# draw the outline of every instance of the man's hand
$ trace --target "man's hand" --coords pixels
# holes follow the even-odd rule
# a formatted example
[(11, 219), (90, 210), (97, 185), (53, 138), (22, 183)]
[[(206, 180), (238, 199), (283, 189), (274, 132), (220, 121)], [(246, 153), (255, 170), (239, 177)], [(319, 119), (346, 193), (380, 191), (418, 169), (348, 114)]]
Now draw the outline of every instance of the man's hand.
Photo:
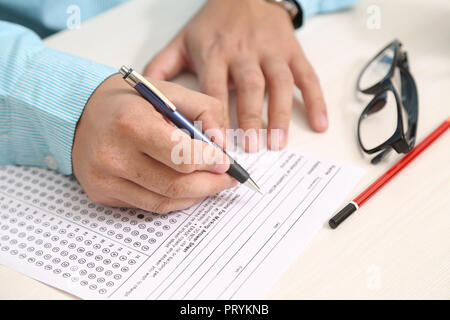
[[(313, 129), (320, 132), (326, 130), (328, 125), (325, 103), (318, 79), (312, 67), (306, 58), (295, 36), (290, 18), (283, 8), (262, 0), (209, 0), (199, 13), (192, 19), (167, 47), (156, 56), (146, 67), (145, 74), (160, 79), (167, 80), (172, 78), (185, 68), (197, 73), (201, 90), (205, 93), (221, 100), (225, 107), (225, 126), (228, 126), (228, 78), (232, 80), (237, 91), (237, 109), (239, 126), (244, 130), (261, 128), (261, 117), (265, 88), (269, 91), (268, 129), (281, 129), (279, 136), (279, 146), (283, 148), (286, 144), (292, 104), (294, 83), (301, 90), (305, 103), (310, 124)], [(268, 135), (269, 149), (271, 139)]]
[[(127, 85), (120, 75), (113, 75), (97, 88), (86, 105), (76, 131), (72, 155), (74, 173), (91, 200), (110, 206), (135, 207), (159, 213), (164, 213), (188, 207), (200, 201), (207, 196), (236, 185), (238, 182), (225, 173), (229, 167), (229, 162), (223, 159), (214, 162), (206, 156), (195, 162), (193, 158), (176, 165), (172, 158), (173, 148), (181, 142), (172, 137), (179, 137), (185, 144), (192, 145), (191, 149), (208, 146), (200, 141), (194, 140), (171, 125), (145, 100)], [(156, 80), (150, 80), (191, 120), (201, 120), (204, 129), (221, 128), (223, 120), (223, 107), (221, 102), (205, 95), (188, 90), (180, 86)]]

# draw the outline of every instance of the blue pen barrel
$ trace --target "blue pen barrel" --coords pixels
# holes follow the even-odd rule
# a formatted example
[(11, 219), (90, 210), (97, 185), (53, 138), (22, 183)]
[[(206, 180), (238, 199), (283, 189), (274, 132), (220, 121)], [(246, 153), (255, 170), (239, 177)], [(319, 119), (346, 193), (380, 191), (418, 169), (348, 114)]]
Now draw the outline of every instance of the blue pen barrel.
[(186, 130), (193, 139), (201, 140), (209, 144), (212, 143), (208, 137), (206, 136), (178, 111), (173, 111), (167, 106), (165, 102), (143, 84), (139, 82), (134, 88), (155, 107), (155, 109), (166, 117), (179, 128), (183, 130)]
[(193, 123), (187, 119), (180, 113), (178, 111), (174, 111), (169, 108), (164, 101), (142, 83), (137, 83), (135, 88), (141, 95), (151, 103), (156, 110), (166, 117), (179, 128), (182, 130), (187, 130), (191, 138), (203, 141), (211, 145), (213, 145), (219, 148), (227, 155), (230, 160), (230, 167), (227, 173), (229, 174), (241, 183), (245, 183), (250, 177), (247, 171), (240, 165), (222, 149), (209, 139), (206, 135), (193, 125)]

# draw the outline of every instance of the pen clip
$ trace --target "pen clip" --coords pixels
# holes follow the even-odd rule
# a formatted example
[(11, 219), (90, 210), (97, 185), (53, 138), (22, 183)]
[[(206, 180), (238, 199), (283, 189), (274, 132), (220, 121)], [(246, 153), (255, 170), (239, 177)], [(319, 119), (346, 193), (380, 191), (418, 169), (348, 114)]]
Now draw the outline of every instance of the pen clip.
[(127, 68), (125, 65), (120, 68), (120, 73), (123, 74), (123, 78), (133, 87), (140, 83), (147, 87), (151, 91), (166, 104), (166, 105), (171, 111), (175, 112), (177, 109), (171, 101), (159, 90), (144, 77), (135, 71), (131, 68)]

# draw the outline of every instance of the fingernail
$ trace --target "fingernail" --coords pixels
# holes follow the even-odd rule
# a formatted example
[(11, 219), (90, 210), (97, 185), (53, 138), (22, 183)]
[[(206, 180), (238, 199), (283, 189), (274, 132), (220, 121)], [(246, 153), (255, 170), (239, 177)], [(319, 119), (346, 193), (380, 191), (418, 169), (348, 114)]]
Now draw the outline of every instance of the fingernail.
[(260, 141), (258, 135), (254, 135), (256, 136), (252, 136), (250, 140), (251, 145), (249, 146), (252, 148), (251, 150), (256, 152), (259, 151), (260, 147)]
[(251, 153), (259, 151), (260, 147), (260, 143), (258, 135), (253, 133), (248, 134), (250, 135), (244, 135), (243, 140), (245, 141), (243, 141), (245, 148), (246, 151)]
[(287, 137), (286, 130), (277, 128), (275, 129), (270, 129), (270, 134), (268, 143), (269, 145), (270, 150), (280, 150), (285, 146)]
[(285, 144), (286, 135), (285, 130), (281, 129), (279, 131), (279, 138), (278, 136), (279, 142), (279, 148), (281, 149)]
[(320, 112), (316, 117), (315, 123), (316, 121), (316, 127), (319, 131), (323, 131), (327, 129), (328, 125), (328, 120), (327, 116), (325, 112)]

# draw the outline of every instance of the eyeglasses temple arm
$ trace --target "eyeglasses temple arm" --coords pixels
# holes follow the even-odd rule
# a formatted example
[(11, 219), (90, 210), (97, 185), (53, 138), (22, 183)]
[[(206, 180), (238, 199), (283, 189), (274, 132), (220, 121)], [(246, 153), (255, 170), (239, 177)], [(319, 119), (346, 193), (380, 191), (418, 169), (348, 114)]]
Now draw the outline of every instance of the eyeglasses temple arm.
[(392, 149), (393, 148), (389, 147), (387, 148), (377, 155), (371, 160), (371, 164), (375, 165), (379, 163)]

